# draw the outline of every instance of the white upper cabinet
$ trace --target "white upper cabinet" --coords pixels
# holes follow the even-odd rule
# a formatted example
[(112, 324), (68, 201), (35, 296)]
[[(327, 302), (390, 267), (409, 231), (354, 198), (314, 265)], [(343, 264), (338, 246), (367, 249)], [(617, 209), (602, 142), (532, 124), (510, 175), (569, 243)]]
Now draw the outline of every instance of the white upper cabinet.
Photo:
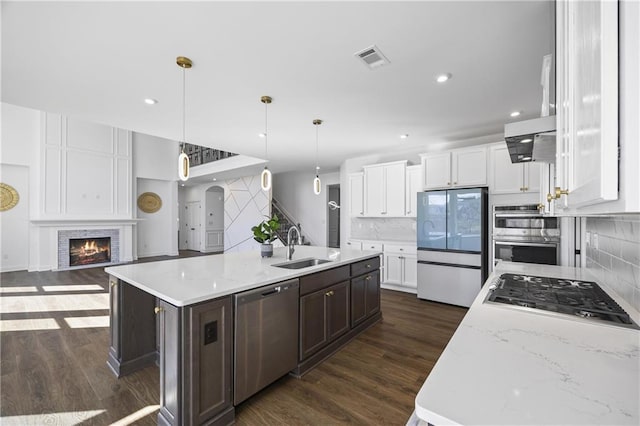
[(487, 184), (487, 155), (485, 146), (480, 146), (454, 150), (442, 153), (428, 154), (421, 154), (424, 180), (423, 183), (423, 189), (433, 189), (455, 187), (482, 186)]
[(400, 161), (396, 162), (364, 166), (364, 216), (371, 217), (400, 217), (405, 216), (405, 209), (406, 161)]
[(406, 167), (406, 196), (405, 201), (406, 205), (405, 210), (406, 216), (411, 217), (416, 217), (417, 205), (417, 193), (422, 191), (422, 165), (414, 165)]
[(364, 172), (359, 172), (357, 173), (353, 173), (349, 175), (349, 212), (350, 216), (358, 217), (358, 216), (362, 217), (364, 214)]
[(444, 188), (451, 186), (451, 152), (443, 152), (445, 153), (429, 154), (422, 155), (423, 178), (424, 176), (423, 189)]
[(576, 209), (617, 199), (618, 195), (618, 1), (557, 1), (557, 120), (558, 128), (557, 135), (556, 185), (559, 189), (556, 209)]
[(512, 164), (506, 144), (507, 143), (503, 142), (490, 147), (490, 182), (489, 187), (491, 193), (498, 194), (523, 193), (528, 192), (537, 193), (540, 189), (540, 181), (542, 164), (533, 162), (518, 163)]

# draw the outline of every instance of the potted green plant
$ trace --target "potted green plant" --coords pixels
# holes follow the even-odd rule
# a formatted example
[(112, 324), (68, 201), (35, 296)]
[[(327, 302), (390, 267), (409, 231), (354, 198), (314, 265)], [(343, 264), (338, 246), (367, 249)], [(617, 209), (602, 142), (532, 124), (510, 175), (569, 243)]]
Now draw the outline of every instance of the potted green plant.
[(261, 244), (261, 257), (271, 257), (273, 254), (273, 248), (272, 241), (277, 238), (277, 231), (280, 225), (278, 217), (274, 214), (271, 218), (263, 221), (251, 228), (255, 240)]

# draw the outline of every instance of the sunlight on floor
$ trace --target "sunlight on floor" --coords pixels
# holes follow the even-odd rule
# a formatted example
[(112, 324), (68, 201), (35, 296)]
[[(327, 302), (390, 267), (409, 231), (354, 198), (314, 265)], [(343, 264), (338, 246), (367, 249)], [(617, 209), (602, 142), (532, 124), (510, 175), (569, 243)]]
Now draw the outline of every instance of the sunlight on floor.
[(40, 425), (71, 425), (78, 424), (101, 414), (107, 410), (91, 410), (89, 411), (79, 411), (55, 413), (33, 415), (9, 416), (0, 417), (0, 423), (3, 426), (11, 426)]
[(88, 284), (84, 285), (76, 284), (71, 285), (52, 285), (42, 286), (42, 288), (45, 292), (66, 291), (104, 291), (103, 287), (97, 284)]
[(138, 420), (152, 413), (160, 408), (160, 405), (150, 405), (143, 408), (134, 413), (130, 414), (130, 415), (123, 418), (118, 421), (113, 423), (111, 426), (125, 426), (133, 424)]
[(64, 320), (70, 328), (90, 328), (105, 327), (109, 327), (109, 315), (103, 316), (93, 316), (71, 317), (65, 317)]
[(88, 310), (100, 310), (109, 308), (109, 293), (95, 293), (93, 294), (76, 294), (71, 296), (65, 295), (29, 295), (28, 297), (22, 296), (3, 296), (0, 305), (0, 312), (5, 313), (46, 312)]
[(12, 287), (0, 287), (0, 293), (16, 293), (33, 292), (37, 292), (38, 288), (34, 286), (16, 286)]
[(0, 321), (0, 332), (24, 331), (47, 330), (59, 329), (60, 327), (55, 319), (51, 318), (34, 318), (32, 319), (1, 320)]

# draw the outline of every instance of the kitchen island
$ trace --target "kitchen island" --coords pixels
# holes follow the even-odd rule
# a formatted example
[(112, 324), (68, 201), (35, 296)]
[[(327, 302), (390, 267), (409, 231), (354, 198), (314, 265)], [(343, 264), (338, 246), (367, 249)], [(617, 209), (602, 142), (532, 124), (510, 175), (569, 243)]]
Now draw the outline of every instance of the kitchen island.
[[(490, 285), (485, 285), (426, 380), (415, 400), (415, 412), (409, 424), (460, 425), (485, 424), (497, 425), (548, 424), (613, 425), (640, 425), (640, 330), (594, 322), (580, 317), (485, 302)], [(505, 262), (500, 262), (486, 283), (492, 283), (503, 273), (564, 278), (574, 280), (595, 281), (587, 269)], [(640, 313), (606, 287), (602, 286), (637, 324), (640, 319)]]
[[(228, 424), (234, 420), (234, 406), (278, 377), (271, 378), (247, 391), (246, 385), (255, 375), (237, 369), (263, 362), (276, 343), (251, 333), (255, 327), (242, 326), (244, 330), (238, 330), (238, 307), (241, 296), (264, 287), (264, 297), (283, 290), (295, 291), (294, 306), (287, 310), (294, 313), (287, 340), (293, 340), (293, 365), (285, 370), (296, 376), (301, 376), (363, 331), (380, 320), (380, 252), (304, 246), (297, 246), (292, 261), (285, 260), (286, 248), (275, 249), (272, 258), (261, 258), (258, 252), (241, 252), (104, 268), (110, 276), (110, 345), (107, 364), (118, 378), (157, 362), (160, 368), (160, 401), (159, 424)], [(298, 269), (278, 268), (306, 258), (321, 259), (326, 262)], [(258, 308), (251, 312), (243, 311), (243, 320), (252, 319), (262, 326), (269, 322)], [(253, 337), (238, 342), (236, 337), (240, 334)], [(234, 392), (234, 384), (242, 393)], [(241, 349), (243, 359), (237, 359)]]

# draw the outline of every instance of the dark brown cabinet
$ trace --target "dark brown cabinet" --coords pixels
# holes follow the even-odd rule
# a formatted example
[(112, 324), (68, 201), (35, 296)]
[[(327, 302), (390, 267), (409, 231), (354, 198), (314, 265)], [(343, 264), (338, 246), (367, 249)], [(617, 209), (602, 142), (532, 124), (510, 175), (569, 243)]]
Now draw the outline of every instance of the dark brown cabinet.
[(160, 299), (158, 309), (159, 320), (161, 409), (158, 420), (159, 424), (180, 425), (200, 425), (211, 421), (224, 423), (233, 418), (234, 411), (231, 397), (232, 375), (232, 309), (231, 296), (191, 306), (178, 308)]
[(155, 297), (111, 275), (109, 279), (110, 295), (110, 343), (107, 364), (117, 377), (124, 376), (154, 363), (156, 359), (155, 322), (154, 310), (155, 302)]
[(348, 331), (350, 327), (349, 318), (349, 281), (344, 281), (301, 297), (300, 302), (300, 360), (303, 360), (325, 346), (333, 340)]
[(370, 273), (356, 277), (351, 279), (351, 327), (354, 327), (366, 319), (380, 310), (380, 278), (379, 269)]

